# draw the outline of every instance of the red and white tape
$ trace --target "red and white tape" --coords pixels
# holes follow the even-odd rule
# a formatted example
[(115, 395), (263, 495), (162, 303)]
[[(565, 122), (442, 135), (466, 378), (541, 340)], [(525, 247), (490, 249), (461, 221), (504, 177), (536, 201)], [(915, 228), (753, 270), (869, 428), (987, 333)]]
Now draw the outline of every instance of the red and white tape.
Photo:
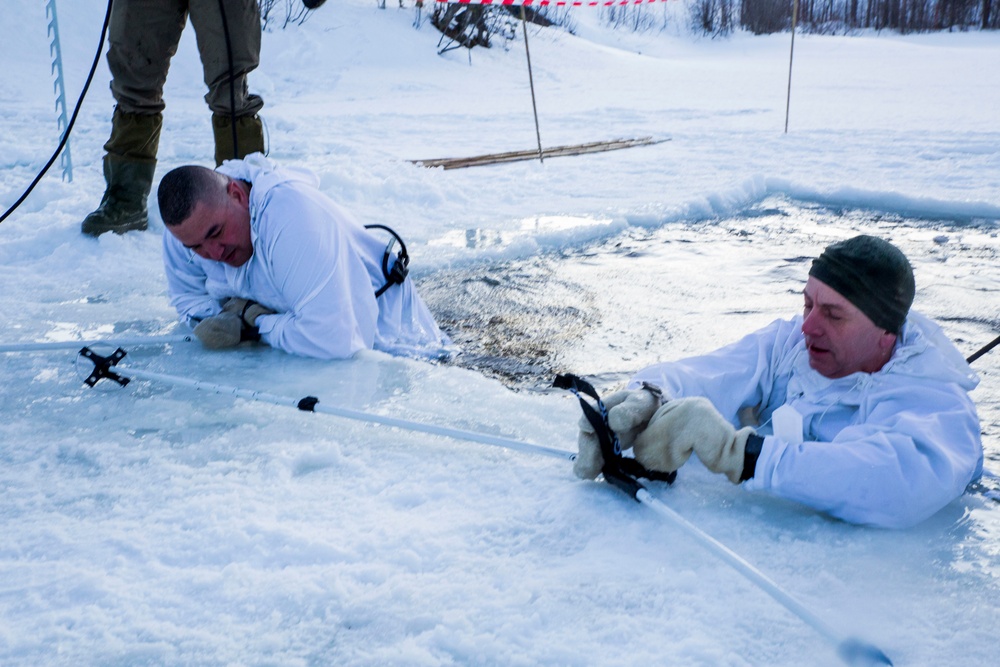
[(543, 6), (551, 5), (562, 6), (604, 6), (649, 4), (667, 0), (434, 0), (434, 2), (445, 4), (499, 5), (504, 6), (530, 6), (534, 5)]

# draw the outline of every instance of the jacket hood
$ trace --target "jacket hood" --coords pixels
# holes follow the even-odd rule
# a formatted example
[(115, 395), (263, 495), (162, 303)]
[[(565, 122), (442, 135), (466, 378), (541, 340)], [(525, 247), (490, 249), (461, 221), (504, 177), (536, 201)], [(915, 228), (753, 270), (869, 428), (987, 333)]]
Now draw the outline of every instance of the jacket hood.
[(897, 344), (897, 348), (882, 372), (920, 378), (932, 379), (956, 383), (968, 392), (979, 384), (979, 377), (971, 368), (962, 355), (937, 324), (921, 314), (911, 310), (907, 318)]
[(280, 167), (268, 159), (261, 153), (253, 153), (240, 160), (227, 160), (215, 170), (221, 173), (236, 179), (247, 181), (252, 185), (250, 196), (251, 219), (256, 219), (255, 212), (260, 208), (270, 190), (281, 183), (290, 182), (300, 182), (315, 187), (319, 187), (319, 180), (314, 173), (306, 169), (290, 167)]

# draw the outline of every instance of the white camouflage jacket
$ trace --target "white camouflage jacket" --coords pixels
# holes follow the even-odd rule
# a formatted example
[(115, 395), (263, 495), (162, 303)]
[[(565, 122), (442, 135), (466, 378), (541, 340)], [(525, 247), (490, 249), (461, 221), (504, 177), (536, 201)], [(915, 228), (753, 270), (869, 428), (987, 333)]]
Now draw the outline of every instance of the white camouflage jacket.
[[(738, 411), (747, 407), (755, 407), (764, 441), (753, 478), (743, 483), (744, 488), (769, 492), (853, 523), (899, 528), (917, 524), (963, 494), (967, 485), (981, 475), (983, 460), (980, 425), (974, 404), (968, 394), (980, 381), (941, 329), (927, 318), (911, 311), (889, 362), (878, 373), (858, 373), (839, 379), (826, 378), (810, 368), (801, 328), (802, 318), (779, 320), (733, 344), (706, 355), (648, 367), (631, 379), (630, 388), (647, 381), (662, 388), (667, 397), (703, 396), (710, 399), (723, 416), (739, 427)], [(771, 418), (775, 410), (788, 403), (802, 418), (802, 433), (783, 438), (775, 435)]]
[(235, 296), (253, 300), (277, 312), (256, 319), (263, 342), (293, 354), (325, 359), (348, 357), (362, 349), (377, 349), (397, 354), (436, 356), (444, 353), (449, 343), (409, 279), (391, 287), (376, 300), (375, 291), (385, 283), (381, 262), (388, 241), (368, 231), (354, 218), (317, 189), (318, 181), (310, 171), (277, 167), (259, 153), (240, 160), (228, 160), (216, 171), (250, 182), (250, 219), (253, 256), (240, 268), (199, 257), (166, 231), (163, 236), (165, 266), (171, 302), (187, 325), (220, 312), (223, 300)]

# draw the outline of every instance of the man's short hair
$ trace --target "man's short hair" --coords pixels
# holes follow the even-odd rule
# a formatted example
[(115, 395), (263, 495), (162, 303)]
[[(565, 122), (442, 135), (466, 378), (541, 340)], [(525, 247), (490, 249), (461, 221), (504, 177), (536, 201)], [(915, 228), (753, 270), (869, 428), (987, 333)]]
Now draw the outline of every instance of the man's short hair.
[(190, 216), (197, 203), (202, 202), (212, 203), (219, 198), (224, 189), (223, 184), (228, 180), (226, 176), (205, 167), (194, 165), (188, 165), (173, 169), (162, 178), (157, 193), (159, 210), (165, 226), (177, 226)]
[(903, 253), (889, 242), (869, 235), (860, 235), (831, 245), (813, 262), (809, 274), (837, 292), (865, 314), (876, 326), (895, 334), (899, 334), (914, 299), (915, 291), (915, 281), (911, 265)]

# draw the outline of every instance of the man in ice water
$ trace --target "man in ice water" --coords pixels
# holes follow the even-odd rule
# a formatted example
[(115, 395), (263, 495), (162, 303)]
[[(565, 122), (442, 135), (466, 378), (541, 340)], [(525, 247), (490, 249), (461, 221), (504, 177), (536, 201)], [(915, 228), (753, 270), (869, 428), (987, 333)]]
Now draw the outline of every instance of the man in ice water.
[[(634, 375), (627, 389), (607, 397), (609, 425), (645, 468), (668, 473), (682, 466), (693, 452), (710, 471), (724, 474), (731, 482), (798, 502), (848, 522), (894, 528), (910, 526), (929, 517), (957, 497), (982, 473), (983, 454), (979, 419), (969, 394), (979, 379), (938, 326), (910, 309), (916, 291), (912, 268), (901, 251), (883, 239), (859, 236), (830, 245), (812, 264), (804, 290), (804, 314), (768, 326), (710, 354), (651, 366)], [(597, 438), (587, 419), (581, 419), (575, 474), (588, 480), (596, 477), (604, 466)], [(751, 426), (740, 424), (740, 416), (752, 411)]]
[(346, 358), (365, 348), (415, 356), (441, 356), (449, 343), (409, 279), (388, 286), (383, 264), (387, 241), (370, 232), (317, 188), (318, 180), (310, 172), (278, 167), (258, 152), (240, 160), (228, 160), (215, 170), (197, 166), (178, 167), (164, 176), (158, 188), (159, 209), (168, 233), (163, 234), (163, 250), (171, 304), (208, 349), (232, 347), (245, 340), (258, 340), (293, 354), (325, 359)]

